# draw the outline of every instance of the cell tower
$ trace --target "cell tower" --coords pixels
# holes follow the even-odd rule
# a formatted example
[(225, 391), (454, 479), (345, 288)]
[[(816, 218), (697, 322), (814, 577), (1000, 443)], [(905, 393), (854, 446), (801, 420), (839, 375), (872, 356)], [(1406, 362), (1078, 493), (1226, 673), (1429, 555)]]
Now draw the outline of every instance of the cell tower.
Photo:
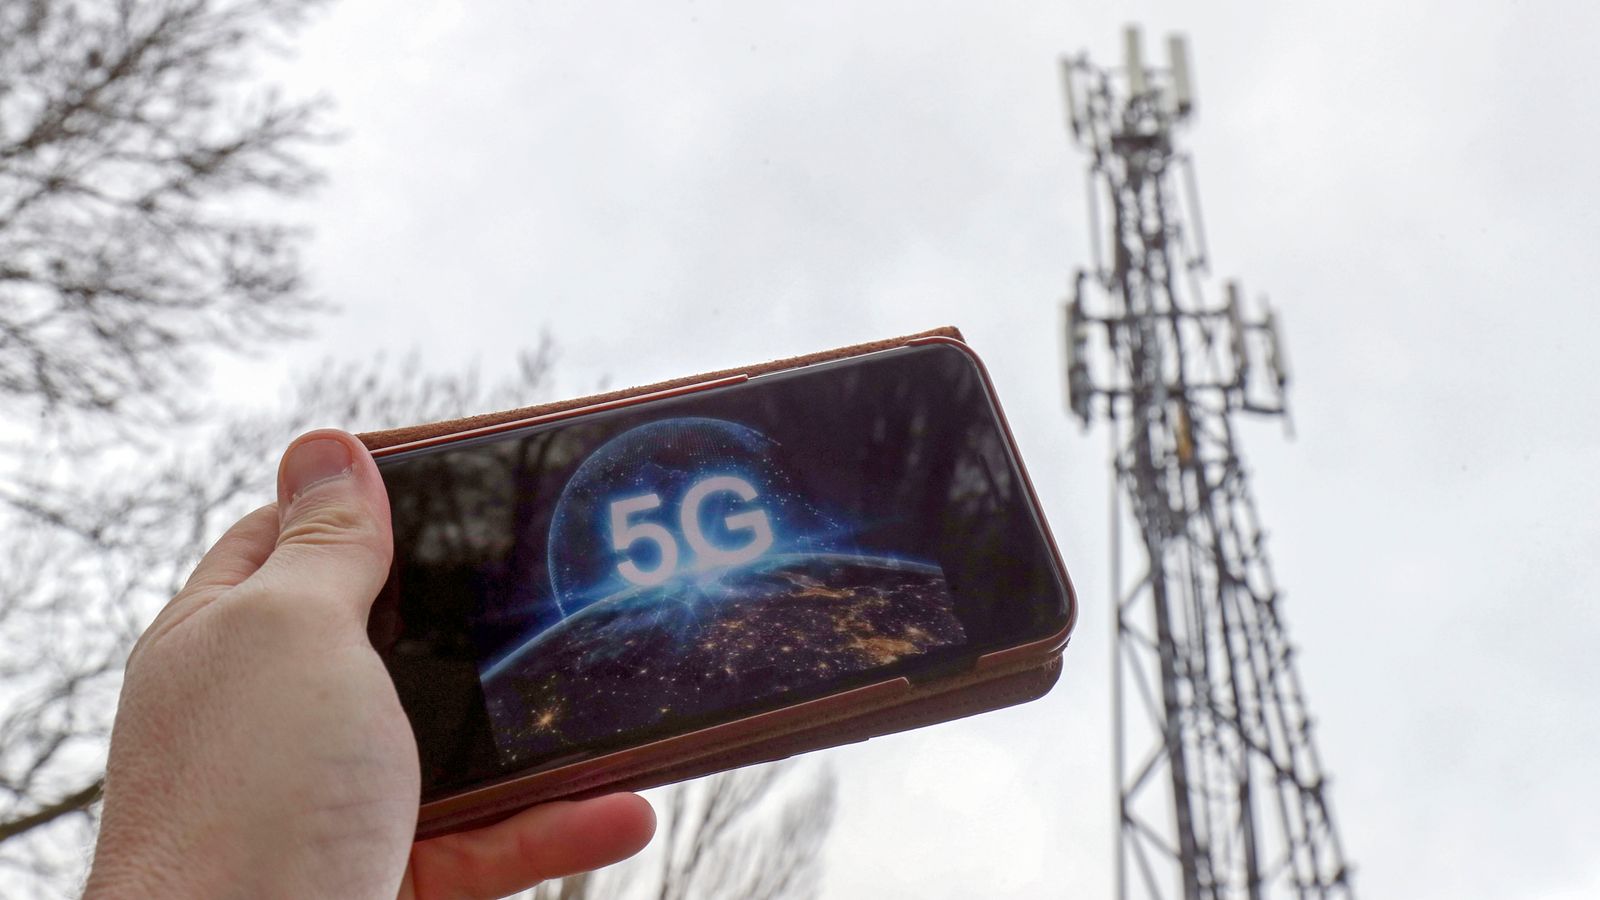
[[(1173, 35), (1166, 68), (1146, 65), (1137, 28), (1126, 30), (1124, 66), (1114, 71), (1097, 68), (1083, 55), (1061, 63), (1071, 136), (1093, 157), (1088, 169), (1093, 266), (1079, 271), (1065, 316), (1068, 405), (1086, 428), (1097, 418), (1109, 420), (1112, 444), (1112, 570), (1115, 629), (1113, 664), (1114, 759), (1118, 808), (1117, 898), (1352, 898), (1350, 874), (1330, 810), (1324, 773), (1233, 427), (1236, 412), (1286, 417), (1287, 369), (1274, 313), (1261, 301), (1255, 314), (1235, 281), (1209, 293), (1207, 255), (1190, 157), (1174, 145), (1174, 134), (1193, 114), (1194, 100), (1186, 43)], [(1122, 572), (1124, 529), (1142, 539), (1145, 566), (1129, 579)]]

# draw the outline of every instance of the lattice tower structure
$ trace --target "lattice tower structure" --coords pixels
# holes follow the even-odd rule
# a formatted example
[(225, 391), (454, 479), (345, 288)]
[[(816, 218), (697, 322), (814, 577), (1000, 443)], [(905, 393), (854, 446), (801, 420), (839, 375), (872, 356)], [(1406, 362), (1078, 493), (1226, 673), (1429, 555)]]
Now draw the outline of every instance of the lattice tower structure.
[[(1210, 276), (1191, 159), (1174, 141), (1195, 108), (1186, 46), (1180, 36), (1169, 40), (1169, 66), (1146, 66), (1136, 29), (1128, 29), (1122, 68), (1099, 69), (1084, 56), (1062, 60), (1069, 128), (1087, 153), (1093, 265), (1078, 272), (1065, 317), (1069, 407), (1086, 428), (1099, 419), (1108, 422), (1112, 461), (1113, 688), (1114, 760), (1118, 824), (1116, 883), (1117, 898), (1353, 898), (1351, 875), (1334, 821), (1325, 775), (1235, 431), (1236, 413), (1278, 417), (1287, 425), (1288, 374), (1275, 315), (1264, 299), (1249, 305), (1235, 281), (1216, 286)], [(1124, 534), (1138, 537), (1130, 572), (1124, 573)]]

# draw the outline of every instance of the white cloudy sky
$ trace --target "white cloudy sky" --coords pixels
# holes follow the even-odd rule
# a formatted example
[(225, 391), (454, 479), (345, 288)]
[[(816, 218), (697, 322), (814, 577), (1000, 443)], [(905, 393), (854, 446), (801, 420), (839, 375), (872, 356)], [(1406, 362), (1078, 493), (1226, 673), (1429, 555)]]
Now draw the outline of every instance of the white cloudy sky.
[(1590, 86), (1597, 7), (1575, 3), (821, 2), (500, 2), (339, 0), (309, 28), (283, 76), (296, 90), (328, 93), (346, 140), (322, 154), (332, 181), (298, 212), (316, 231), (311, 257), (319, 289), (344, 308), (314, 339), (251, 371), (228, 369), (218, 389), (246, 391), (324, 357), (420, 347), (430, 367), (502, 369), (546, 328), (560, 345), (562, 393), (661, 378), (953, 323), (987, 359), (1086, 605), (1061, 685), (1043, 702), (826, 754), (841, 776), (842, 814), (829, 846), (825, 897), (1108, 897), (1112, 862), (1104, 435), (1082, 435), (1063, 413), (1056, 332), (1059, 299), (1087, 248), (1080, 157), (1064, 139), (1054, 64), (1064, 50), (1113, 57), (1124, 20), (1191, 35), (1202, 109), (1193, 135), (1215, 264), (1280, 304), (1295, 372), (1296, 442), (1265, 425), (1244, 432), (1346, 842), (1365, 897), (1571, 898), (1600, 895), (1599, 612), (1595, 606), (1600, 382), (1595, 309), (1599, 118)]

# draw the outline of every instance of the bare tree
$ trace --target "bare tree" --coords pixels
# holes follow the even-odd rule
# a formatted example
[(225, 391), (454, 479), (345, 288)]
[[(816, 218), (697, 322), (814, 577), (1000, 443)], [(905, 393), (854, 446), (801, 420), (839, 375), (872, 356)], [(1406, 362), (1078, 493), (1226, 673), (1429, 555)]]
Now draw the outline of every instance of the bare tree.
[(318, 179), (301, 154), (319, 136), (318, 103), (286, 101), (270, 90), (251, 90), (250, 63), (296, 27), (318, 0), (15, 0), (0, 4), (0, 532), (7, 536), (0, 554), (0, 868), (39, 875), (24, 888), (32, 895), (59, 873), (79, 870), (90, 823), (80, 812), (97, 797), (105, 733), (128, 643), (222, 516), (258, 484), (256, 470), (205, 468), (160, 451), (176, 442), (209, 446), (196, 385), (209, 354), (244, 350), (298, 331), (315, 305), (302, 277), (297, 229), (245, 211), (248, 204), (302, 192)]
[(0, 395), (11, 413), (81, 411), (143, 417), (172, 410), (184, 394), (173, 389), (194, 372), (206, 347), (238, 348), (294, 330), (312, 304), (304, 283), (295, 228), (240, 212), (240, 201), (298, 193), (318, 180), (300, 153), (317, 136), (318, 103), (286, 103), (272, 91), (246, 91), (250, 61), (299, 22), (315, 0), (12, 0), (0, 5)]
[(668, 788), (656, 800), (659, 818), (657, 848), (651, 853), (600, 872), (543, 884), (528, 895), (533, 900), (598, 900), (602, 898), (636, 898), (640, 900), (804, 900), (815, 896), (820, 872), (820, 854), (832, 821), (837, 792), (833, 775), (825, 766), (800, 766), (787, 761), (736, 770)]

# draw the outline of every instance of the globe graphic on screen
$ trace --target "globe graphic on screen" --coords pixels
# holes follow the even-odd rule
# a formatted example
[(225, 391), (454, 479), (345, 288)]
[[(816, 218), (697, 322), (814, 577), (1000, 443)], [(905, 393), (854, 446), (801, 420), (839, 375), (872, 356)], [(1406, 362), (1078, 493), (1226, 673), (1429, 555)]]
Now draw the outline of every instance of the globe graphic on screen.
[(937, 565), (849, 546), (849, 527), (816, 508), (781, 464), (783, 448), (749, 426), (712, 418), (675, 418), (639, 426), (614, 438), (595, 451), (568, 480), (551, 521), (549, 554), (552, 588), (564, 616), (483, 670), (485, 701), (503, 758), (527, 764), (631, 730), (735, 708), (966, 642), (943, 571)]

